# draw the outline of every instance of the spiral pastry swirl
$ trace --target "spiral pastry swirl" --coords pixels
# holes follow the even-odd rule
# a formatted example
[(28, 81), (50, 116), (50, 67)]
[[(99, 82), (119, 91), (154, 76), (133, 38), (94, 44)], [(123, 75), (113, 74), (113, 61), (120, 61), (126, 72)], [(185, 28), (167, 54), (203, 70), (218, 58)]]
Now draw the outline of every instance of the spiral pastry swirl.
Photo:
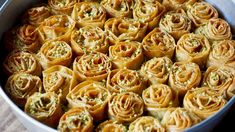
[(192, 34), (187, 34), (183, 35), (177, 43), (176, 52), (176, 60), (179, 61), (188, 61), (196, 63), (201, 67), (203, 68), (206, 65), (207, 59), (209, 55), (211, 48), (210, 44), (208, 40), (205, 36), (199, 34), (195, 34), (191, 33)]
[(121, 18), (127, 17), (131, 17), (132, 15), (132, 8), (134, 4), (134, 0), (120, 0), (122, 1), (118, 0), (102, 0), (101, 3), (101, 4), (105, 9), (110, 17)]
[(76, 4), (75, 5), (73, 11), (71, 15), (73, 19), (77, 22), (78, 27), (82, 27), (90, 25), (95, 26), (99, 26), (97, 27), (103, 28), (104, 24), (106, 20), (106, 12), (105, 10), (99, 3), (95, 2), (81, 2)]
[(162, 31), (158, 28), (155, 28), (149, 33), (145, 36), (142, 42), (143, 47), (144, 55), (148, 57), (148, 58), (159, 57), (167, 56), (167, 57), (171, 58), (173, 57), (176, 45), (176, 43), (174, 39), (171, 35), (166, 32)]
[(167, 83), (169, 76), (170, 71), (173, 64), (171, 60), (167, 57), (162, 57), (158, 58), (153, 58), (150, 60), (149, 60), (142, 65), (140, 71), (141, 76), (145, 78), (149, 84), (159, 84), (157, 83), (163, 84)]
[(194, 3), (202, 1), (203, 0), (163, 0), (162, 3), (166, 8), (166, 9), (171, 10), (176, 10), (180, 8), (184, 9), (185, 10), (189, 9), (187, 8), (193, 5)]
[(110, 120), (106, 120), (106, 121), (101, 123), (101, 125), (100, 123), (96, 129), (96, 132), (110, 132), (110, 130), (114, 131), (115, 132), (126, 132), (127, 130), (127, 129), (123, 124), (118, 122), (119, 121)]
[(214, 114), (224, 106), (227, 102), (226, 100), (215, 91), (207, 87), (203, 87), (194, 89), (188, 91), (185, 96), (183, 102), (183, 106), (188, 110), (193, 112), (202, 119), (208, 118), (210, 116)]
[(232, 35), (230, 25), (224, 20), (220, 18), (216, 18), (214, 19), (210, 19), (206, 25), (202, 26), (197, 29), (196, 29), (195, 33), (204, 35), (205, 36), (206, 36), (211, 43), (215, 41), (229, 40), (232, 39)]
[(24, 25), (17, 27), (5, 33), (4, 40), (4, 44), (7, 50), (11, 51), (14, 50), (26, 50), (32, 52), (36, 52), (39, 48), (41, 45), (39, 36), (36, 30), (36, 27), (32, 26), (33, 25), (24, 24)]
[(135, 69), (139, 69), (144, 58), (144, 57), (141, 44), (139, 42), (131, 41), (127, 41), (125, 42), (119, 42), (114, 45), (109, 47), (109, 56), (113, 64), (114, 68), (122, 68)]
[(42, 88), (42, 84), (41, 79), (37, 76), (32, 75), (27, 73), (17, 73), (12, 75), (7, 79), (7, 81), (5, 87), (6, 92), (15, 103), (19, 106), (24, 106), (26, 102), (28, 97), (32, 95), (36, 92), (40, 92)]
[(36, 55), (32, 53), (25, 51), (21, 51), (15, 50), (8, 54), (8, 55), (5, 59), (3, 63), (3, 66), (4, 70), (8, 76), (9, 76), (16, 73), (22, 72), (31, 74), (40, 76), (41, 74), (41, 66), (37, 59), (36, 60)]
[(137, 71), (126, 69), (116, 69), (112, 71), (111, 71), (108, 76), (106, 85), (110, 92), (118, 93), (127, 92), (133, 92), (139, 94), (141, 94), (143, 89), (145, 88), (145, 85), (142, 79)]
[(75, 26), (76, 22), (70, 17), (66, 15), (54, 15), (44, 20), (40, 25), (37, 30), (38, 30), (39, 35), (42, 42), (45, 43), (46, 41), (57, 40), (69, 41), (71, 34), (71, 33)]
[(207, 67), (211, 66), (215, 66), (220, 67), (221, 65), (225, 65), (233, 67), (235, 64), (235, 41), (233, 40), (226, 40), (216, 43), (212, 46), (212, 50), (209, 55), (207, 62)]
[(142, 115), (144, 110), (144, 105), (143, 101), (139, 95), (131, 92), (124, 92), (116, 95), (111, 98), (108, 105), (108, 113), (110, 118), (119, 121), (119, 122), (127, 124), (133, 121)]
[(81, 55), (85, 53), (89, 53), (94, 51), (97, 52), (107, 53), (108, 52), (109, 42), (107, 37), (106, 39), (106, 33), (101, 28), (93, 26), (87, 26), (83, 27), (78, 30), (74, 30), (71, 35), (71, 41), (70, 39), (71, 45), (71, 46), (73, 50), (77, 55)]
[(130, 124), (128, 132), (143, 132), (147, 131), (154, 132), (154, 131), (159, 132), (166, 132), (166, 130), (156, 118), (149, 116), (144, 116), (137, 118), (135, 121)]
[(72, 50), (68, 43), (67, 43), (64, 41), (51, 41), (44, 44), (43, 45), (40, 49), (37, 55), (37, 57), (43, 68), (44, 69), (46, 69), (52, 66), (57, 65), (69, 66), (72, 60)]
[(189, 33), (190, 33), (192, 24), (191, 20), (188, 18), (186, 14), (183, 10), (184, 9), (178, 9), (180, 10), (172, 11), (168, 12), (164, 15), (159, 24), (160, 29), (167, 32), (171, 35), (177, 40), (183, 35)]
[(205, 2), (198, 2), (189, 7), (188, 11), (187, 9), (187, 14), (188, 16), (192, 21), (196, 27), (198, 27), (204, 25), (211, 19), (218, 18), (219, 16), (219, 15), (216, 9), (211, 5)]
[(111, 69), (112, 68), (112, 64), (109, 59), (108, 56), (102, 53), (98, 52), (94, 52), (90, 54), (84, 54), (83, 56), (75, 58), (74, 62), (73, 63), (73, 71), (74, 71), (77, 78), (80, 82), (85, 80), (89, 80), (100, 81), (107, 78), (108, 73)]
[(110, 93), (102, 83), (94, 81), (84, 81), (76, 86), (73, 90), (71, 90), (67, 96), (68, 104), (69, 102), (69, 107), (73, 108), (78, 107), (83, 107), (87, 109), (90, 113), (95, 121), (100, 120), (101, 120), (105, 118), (106, 109), (109, 98), (110, 100), (111, 95)]
[(63, 111), (61, 107), (60, 101), (60, 97), (56, 94), (51, 92), (43, 93), (37, 93), (37, 92), (35, 93), (27, 99), (27, 102), (26, 102), (24, 111), (29, 115), (35, 119), (48, 125), (52, 127), (56, 127), (60, 118), (63, 114)]
[(80, 1), (78, 0), (48, 0), (48, 4), (52, 10), (53, 14), (58, 14), (56, 15), (61, 14), (70, 15), (73, 9), (74, 5), (78, 2)]
[(228, 99), (232, 98), (235, 93), (234, 89), (235, 85), (234, 83), (235, 79), (235, 70), (233, 68), (224, 66), (216, 67), (211, 66), (211, 67), (208, 68), (204, 75), (204, 77), (202, 83), (203, 86), (207, 86), (216, 91), (221, 95)]
[(192, 112), (187, 110), (184, 108), (177, 108), (173, 109), (169, 109), (165, 114), (161, 123), (166, 127), (169, 132), (179, 132), (183, 131), (188, 128), (189, 128), (198, 123), (201, 122), (202, 118), (201, 120), (197, 115)]
[(165, 7), (158, 2), (159, 1), (155, 1), (147, 0), (148, 1), (137, 0), (137, 1), (134, 6), (133, 11), (133, 18), (137, 20), (139, 20), (144, 23), (148, 23), (148, 29), (151, 30), (157, 26), (159, 22), (161, 17), (165, 11)]
[(59, 124), (57, 128), (60, 131), (71, 131), (88, 132), (92, 132), (93, 130), (93, 119), (89, 113), (86, 109), (81, 108), (77, 107), (79, 108), (75, 108), (71, 109), (65, 113), (63, 115), (60, 119)]
[[(140, 22), (140, 21), (128, 18), (110, 18), (105, 22), (105, 26), (104, 27), (106, 31), (111, 35), (107, 36), (116, 39), (113, 41), (123, 41), (127, 40), (134, 41), (138, 41), (140, 42), (144, 38), (146, 30), (147, 30), (147, 26), (148, 24)], [(115, 42), (112, 43), (115, 44)]]
[(199, 67), (196, 63), (188, 62), (175, 62), (173, 66), (169, 76), (169, 84), (173, 89), (179, 93), (179, 95), (183, 95), (189, 90), (195, 87), (199, 86), (202, 77), (201, 72)]

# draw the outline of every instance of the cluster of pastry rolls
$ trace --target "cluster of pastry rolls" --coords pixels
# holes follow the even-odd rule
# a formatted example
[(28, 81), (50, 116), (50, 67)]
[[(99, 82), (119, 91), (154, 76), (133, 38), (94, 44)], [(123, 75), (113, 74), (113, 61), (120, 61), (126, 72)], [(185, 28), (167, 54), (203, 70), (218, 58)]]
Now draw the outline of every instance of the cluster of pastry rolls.
[(235, 42), (232, 38), (231, 28), (225, 20), (221, 19), (216, 9), (211, 5), (201, 0), (83, 0), (48, 0), (48, 3), (43, 3), (33, 6), (24, 12), (18, 24), (5, 33), (3, 40), (7, 54), (3, 63), (3, 70), (8, 78), (5, 84), (5, 90), (14, 103), (24, 110), (28, 115), (41, 122), (63, 132), (71, 131), (88, 132), (94, 131), (99, 132), (113, 131), (122, 132), (138, 132), (147, 131), (172, 132), (185, 130), (215, 114), (226, 105), (235, 93)]

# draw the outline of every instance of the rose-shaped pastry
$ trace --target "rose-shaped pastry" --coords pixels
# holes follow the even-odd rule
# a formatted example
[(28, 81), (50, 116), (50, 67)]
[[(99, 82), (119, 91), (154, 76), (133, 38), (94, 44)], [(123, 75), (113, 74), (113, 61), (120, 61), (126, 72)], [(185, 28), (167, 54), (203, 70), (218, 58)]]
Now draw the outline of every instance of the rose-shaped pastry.
[(144, 58), (144, 57), (141, 44), (138, 42), (131, 41), (127, 41), (125, 42), (119, 42), (114, 45), (109, 47), (109, 56), (114, 65), (114, 68), (122, 68), (135, 69), (139, 69)]
[(220, 18), (216, 18), (214, 19), (210, 19), (206, 25), (202, 26), (197, 29), (196, 29), (195, 33), (200, 34), (201, 34), (207, 37), (210, 42), (219, 41), (230, 39), (232, 39), (232, 35), (230, 25), (224, 20)]
[(128, 132), (146, 132), (144, 131), (155, 132), (153, 131), (158, 132), (166, 132), (166, 130), (156, 118), (149, 116), (144, 116), (137, 118), (135, 121), (130, 124)]
[(179, 95), (183, 95), (189, 90), (193, 88), (198, 86), (200, 83), (202, 77), (201, 72), (199, 67), (196, 63), (188, 62), (175, 62), (173, 66), (169, 76), (169, 84), (173, 89), (179, 93)]
[(112, 65), (107, 55), (104, 54), (99, 52), (94, 52), (96, 53), (84, 54), (83, 56), (79, 56), (76, 58), (75, 59), (73, 63), (73, 71), (74, 71), (77, 78), (79, 82), (86, 80), (91, 80), (100, 81), (107, 78), (108, 72), (111, 70), (112, 66)]
[(187, 9), (187, 14), (188, 16), (192, 21), (196, 27), (198, 27), (203, 25), (207, 23), (210, 19), (214, 18), (218, 18), (219, 15), (217, 11), (213, 6), (208, 3), (204, 2), (198, 2), (189, 7), (188, 11)]
[(102, 0), (101, 3), (101, 4), (105, 9), (110, 17), (122, 18), (125, 17), (131, 17), (132, 15), (132, 7), (134, 3), (134, 0)]
[(165, 11), (165, 7), (162, 5), (157, 1), (149, 1), (137, 0), (137, 1), (134, 6), (133, 11), (133, 18), (137, 20), (139, 20), (144, 23), (148, 23), (148, 29), (151, 30), (157, 26), (159, 22), (161, 17)]
[(108, 106), (109, 104), (108, 111), (109, 117), (112, 119), (114, 119), (123, 123), (127, 123), (127, 124), (133, 121), (142, 115), (144, 110), (144, 105), (143, 101), (139, 95), (131, 92), (124, 92), (113, 96), (110, 100)]
[(109, 42), (107, 37), (106, 39), (106, 34), (101, 28), (93, 26), (86, 26), (84, 27), (83, 27), (78, 30), (74, 30), (71, 35), (71, 41), (70, 39), (71, 45), (71, 46), (73, 50), (77, 55), (81, 55), (88, 52), (88, 53), (91, 52), (95, 51), (98, 52), (106, 53), (108, 52)]
[(95, 81), (84, 81), (76, 86), (73, 90), (71, 90), (67, 96), (67, 98), (69, 105), (70, 108), (81, 107), (83, 107), (87, 109), (90, 113), (95, 121), (101, 120), (105, 118), (107, 104), (111, 96), (111, 95), (107, 88), (106, 90), (105, 84)]
[(190, 33), (191, 28), (192, 24), (191, 20), (188, 18), (186, 14), (183, 10), (184, 9), (178, 9), (180, 10), (172, 11), (168, 12), (164, 15), (159, 24), (160, 29), (169, 33), (170, 34), (177, 40), (183, 35), (187, 33)]
[(52, 127), (56, 127), (58, 124), (60, 118), (63, 114), (63, 110), (62, 110), (60, 102), (60, 97), (56, 94), (51, 92), (43, 93), (39, 93), (37, 92), (35, 93), (27, 99), (27, 102), (26, 102), (24, 111), (29, 115), (35, 119), (48, 125)]
[(106, 85), (110, 92), (118, 93), (125, 92), (132, 92), (136, 93), (141, 94), (143, 89), (145, 88), (145, 85), (142, 79), (137, 71), (126, 69), (116, 69), (112, 71), (110, 71), (108, 76)]
[(39, 48), (41, 45), (40, 41), (39, 36), (36, 30), (36, 26), (35, 28), (34, 26), (25, 24), (25, 25), (20, 26), (5, 33), (4, 40), (4, 44), (7, 50), (11, 51), (16, 49), (17, 50), (25, 50), (33, 52), (36, 52)]
[(58, 130), (64, 132), (71, 131), (88, 132), (92, 132), (93, 130), (93, 119), (87, 110), (82, 108), (74, 108), (72, 109), (71, 109), (65, 113), (63, 115), (60, 119), (58, 127)]
[(179, 61), (188, 61), (196, 63), (202, 68), (206, 65), (207, 59), (209, 55), (211, 47), (209, 42), (207, 38), (204, 36), (199, 34), (195, 34), (191, 33), (192, 34), (187, 34), (183, 35), (177, 43), (176, 52), (176, 60)]
[(27, 73), (16, 73), (9, 77), (6, 83), (5, 88), (6, 92), (15, 103), (20, 106), (24, 106), (27, 100), (27, 98), (36, 92), (40, 92), (42, 88), (42, 84), (41, 79), (37, 76), (32, 75)]
[(66, 15), (54, 15), (44, 20), (40, 25), (38, 29), (37, 29), (41, 40), (43, 43), (47, 41), (50, 41), (55, 39), (60, 40), (69, 41), (71, 33), (75, 26), (76, 22), (70, 17)]
[(39, 6), (33, 7), (27, 10), (23, 16), (23, 23), (27, 23), (35, 26), (39, 26), (44, 20), (52, 15), (49, 8), (45, 5), (41, 5)]
[(77, 22), (78, 27), (82, 27), (90, 25), (95, 26), (99, 26), (97, 27), (103, 28), (104, 24), (106, 20), (106, 12), (105, 10), (99, 3), (95, 2), (80, 2), (75, 5), (73, 11), (71, 15), (73, 19)]
[[(106, 31), (107, 31), (109, 35), (108, 37), (110, 37), (115, 39), (117, 39), (113, 41), (123, 41), (128, 40), (133, 41), (137, 41), (141, 42), (145, 35), (145, 33), (147, 29), (147, 23), (143, 23), (137, 20), (132, 19), (128, 18), (110, 18), (105, 22), (105, 26), (104, 27)], [(115, 42), (112, 43), (115, 44)]]
[(158, 28), (153, 29), (151, 32), (146, 35), (142, 42), (144, 53), (148, 58), (159, 57), (167, 56), (167, 57), (171, 58), (173, 57), (176, 45), (174, 38), (169, 34), (166, 32), (162, 31)]
[(194, 89), (188, 91), (184, 97), (183, 104), (184, 108), (195, 113), (197, 115), (202, 119), (205, 119), (214, 114), (224, 106), (226, 106), (225, 105), (227, 101), (215, 91), (207, 87), (203, 87)]
[(51, 41), (44, 44), (43, 45), (40, 49), (37, 55), (37, 57), (43, 68), (44, 69), (46, 69), (52, 66), (56, 65), (60, 65), (69, 66), (72, 59), (72, 50), (68, 43), (67, 43), (64, 41)]
[(175, 10), (181, 8), (183, 8), (185, 10), (189, 7), (193, 5), (195, 3), (200, 1), (202, 0), (163, 0), (162, 4), (167, 8), (165, 9), (171, 10)]
[(37, 61), (36, 56), (35, 54), (25, 51), (19, 51), (15, 50), (8, 54), (8, 55), (5, 59), (3, 63), (3, 68), (7, 75), (9, 75), (20, 72), (23, 72), (31, 74), (40, 76), (41, 74), (41, 66), (39, 62)]
[(70, 15), (72, 11), (75, 4), (81, 0), (48, 0), (48, 4), (52, 10), (53, 13), (56, 14), (63, 14)]
[(66, 99), (66, 97), (69, 91), (73, 89), (76, 85), (77, 84), (76, 80), (75, 75), (74, 75), (72, 70), (64, 66), (59, 65), (55, 65), (47, 69), (42, 72), (43, 76), (43, 85), (46, 92), (54, 92), (62, 95), (61, 98), (64, 103)]
[(235, 66), (235, 40), (226, 40), (216, 43), (214, 43), (213, 47), (212, 45), (212, 50), (209, 55), (207, 62), (207, 67), (211, 66), (215, 66), (220, 67), (221, 65), (225, 65), (233, 67)]
[(205, 73), (204, 76), (202, 83), (203, 86), (207, 86), (216, 91), (223, 96), (224, 96), (229, 99), (232, 98), (235, 93), (235, 71), (233, 66), (232, 68), (230, 67), (223, 66), (215, 67), (212, 66), (208, 68)]
[(153, 58), (144, 63), (141, 67), (140, 74), (145, 78), (143, 79), (147, 79), (147, 82), (150, 84), (159, 84), (157, 83), (163, 84), (167, 83), (169, 75), (169, 73), (173, 64), (171, 60), (167, 57), (162, 57), (160, 58)]
[(96, 132), (110, 132), (111, 130), (115, 132), (126, 132), (127, 130), (127, 129), (123, 124), (118, 122), (119, 121), (109, 120), (105, 120), (107, 121), (103, 122), (97, 126), (99, 127), (96, 128)]
[(189, 128), (198, 123), (202, 120), (196, 115), (194, 113), (183, 108), (176, 108), (174, 109), (169, 109), (165, 114), (161, 122), (167, 128), (168, 132), (179, 132), (183, 131), (188, 128)]

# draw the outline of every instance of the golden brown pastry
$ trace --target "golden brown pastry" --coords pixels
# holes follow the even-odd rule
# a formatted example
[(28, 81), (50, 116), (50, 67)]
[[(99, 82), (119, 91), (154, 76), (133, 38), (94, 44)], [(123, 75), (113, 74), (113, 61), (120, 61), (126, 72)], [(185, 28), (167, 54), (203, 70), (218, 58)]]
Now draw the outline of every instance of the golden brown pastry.
[(8, 76), (9, 76), (15, 73), (23, 72), (31, 74), (40, 76), (41, 74), (41, 66), (39, 62), (37, 60), (35, 54), (25, 51), (21, 51), (15, 50), (11, 52), (10, 52), (3, 62), (3, 66), (4, 70)]
[(24, 111), (30, 116), (39, 121), (48, 125), (52, 127), (56, 127), (58, 124), (60, 118), (63, 114), (63, 113), (60, 102), (60, 96), (57, 95), (57, 94), (50, 92), (46, 92), (48, 93), (35, 93), (27, 99), (27, 102), (26, 102)]
[(171, 35), (164, 31), (161, 31), (160, 28), (155, 28), (149, 33), (145, 36), (142, 42), (143, 47), (144, 55), (149, 58), (157, 57), (161, 57), (166, 56), (170, 58), (172, 58), (173, 57), (176, 45), (174, 38)]
[[(147, 29), (147, 23), (143, 23), (137, 20), (136, 20), (129, 18), (109, 18), (105, 23), (104, 29), (108, 32), (108, 37), (110, 37), (114, 39), (114, 41), (123, 41), (128, 40), (133, 41), (137, 41), (141, 42), (145, 35), (145, 33)], [(114, 44), (115, 44), (115, 42), (111, 42)]]
[(112, 66), (112, 65), (107, 55), (104, 54), (99, 52), (95, 52), (88, 54), (84, 54), (83, 56), (79, 56), (76, 58), (75, 59), (73, 63), (73, 71), (74, 71), (77, 78), (79, 82), (83, 81), (88, 80), (100, 81), (106, 79), (109, 71), (111, 70)]
[(228, 99), (232, 98), (235, 93), (235, 72), (234, 67), (230, 67), (222, 66), (216, 67), (212, 66), (208, 68), (205, 73), (204, 76), (202, 83), (203, 86), (207, 86), (216, 91), (221, 95)]
[(115, 69), (115, 70), (110, 71), (108, 76), (106, 85), (110, 92), (118, 93), (125, 92), (133, 92), (139, 94), (141, 94), (143, 89), (145, 88), (145, 85), (142, 79), (137, 71), (126, 69)]
[(69, 105), (70, 108), (83, 107), (87, 109), (88, 110), (95, 121), (99, 121), (105, 118), (106, 112), (107, 104), (111, 96), (111, 95), (107, 88), (106, 90), (105, 84), (95, 81), (84, 81), (76, 86), (73, 90), (71, 90), (67, 96), (67, 98)]
[(96, 132), (111, 132), (109, 131), (118, 132), (126, 132), (127, 130), (126, 126), (125, 126), (121, 123), (117, 122), (119, 121), (111, 120), (107, 120), (99, 124), (97, 128), (96, 127)]
[(165, 11), (165, 7), (158, 2), (159, 1), (153, 0), (147, 0), (145, 1), (141, 0), (137, 0), (133, 8), (133, 18), (137, 20), (139, 20), (144, 23), (148, 23), (148, 29), (151, 30), (157, 26), (159, 22), (161, 17)]
[(6, 92), (15, 103), (19, 106), (25, 107), (24, 106), (27, 100), (27, 98), (36, 92), (40, 92), (42, 89), (42, 84), (41, 79), (37, 76), (32, 75), (27, 73), (18, 73), (11, 75), (7, 80), (5, 87)]
[(82, 132), (92, 132), (93, 130), (93, 119), (87, 110), (82, 108), (75, 108), (71, 109), (65, 113), (64, 114), (60, 119), (59, 124), (57, 128), (59, 131), (64, 132), (72, 131), (73, 132), (77, 131)]
[(75, 4), (81, 0), (48, 0), (48, 4), (50, 7), (53, 13), (54, 14), (58, 15), (59, 14), (63, 14), (70, 15), (72, 11)]
[(137, 94), (130, 92), (124, 92), (114, 95), (113, 96), (110, 100), (108, 106), (108, 110), (109, 118), (119, 121), (119, 122), (127, 124), (130, 123), (142, 115), (144, 110), (144, 104), (142, 98)]
[(37, 30), (39, 34), (41, 40), (44, 44), (47, 41), (56, 40), (54, 39), (60, 40), (69, 41), (71, 33), (75, 26), (76, 22), (70, 17), (66, 15), (55, 15), (46, 19), (42, 22)]
[(149, 84), (159, 84), (157, 83), (163, 84), (167, 83), (169, 75), (169, 73), (173, 64), (171, 60), (167, 57), (162, 57), (158, 58), (153, 58), (150, 60), (149, 60), (143, 64), (142, 65), (140, 71), (141, 76), (145, 79), (146, 79)]
[(99, 3), (95, 2), (81, 2), (76, 4), (75, 3), (73, 11), (71, 15), (73, 19), (77, 22), (78, 27), (82, 27), (90, 25), (95, 26), (99, 26), (97, 27), (103, 28), (104, 24), (106, 20), (106, 12), (105, 10)]
[(173, 66), (169, 76), (169, 86), (173, 88), (173, 89), (179, 93), (179, 95), (183, 95), (189, 90), (195, 87), (199, 86), (202, 76), (201, 73), (199, 66), (195, 63), (189, 62), (175, 62)]
[(97, 52), (107, 53), (108, 52), (109, 42), (107, 36), (106, 38), (106, 33), (101, 28), (93, 26), (86, 26), (76, 30), (74, 30), (71, 35), (71, 41), (70, 39), (71, 45), (71, 46), (73, 50), (77, 55), (81, 55), (85, 53), (89, 53), (94, 51)]
[(176, 109), (171, 109), (167, 110), (167, 111), (164, 116), (162, 121), (161, 122), (167, 129), (168, 132), (181, 132), (188, 128), (189, 128), (198, 123), (201, 122), (201, 119), (196, 115), (192, 112), (187, 110), (184, 108), (174, 108)]
[(39, 26), (44, 20), (52, 15), (50, 9), (46, 6), (48, 5), (38, 5), (40, 6), (36, 6), (31, 8), (27, 10), (23, 16), (23, 23), (25, 23), (30, 24), (35, 26)]
[(189, 33), (190, 33), (192, 24), (191, 20), (190, 20), (186, 14), (183, 9), (177, 9), (179, 10), (171, 11), (167, 12), (163, 17), (160, 22), (159, 25), (160, 29), (167, 32), (171, 35), (177, 40), (183, 35)]
[(127, 17), (131, 17), (132, 15), (132, 8), (134, 4), (134, 0), (102, 0), (101, 3), (101, 4), (105, 9), (110, 17), (122, 18)]
[(232, 35), (230, 25), (224, 20), (220, 18), (216, 18), (214, 19), (210, 19), (206, 25), (202, 26), (197, 29), (196, 29), (195, 33), (204, 35), (205, 36), (206, 36), (211, 43), (215, 41), (220, 41), (230, 39), (232, 39)]
[(26, 50), (31, 52), (35, 52), (39, 49), (41, 45), (40, 41), (39, 36), (36, 30), (36, 27), (31, 25), (25, 24), (24, 24), (9, 31), (5, 33), (4, 40), (4, 44), (6, 48), (8, 51), (17, 50)]
[(165, 9), (171, 10), (175, 10), (181, 8), (185, 9), (184, 10), (188, 9), (188, 7), (190, 7), (195, 3), (203, 0), (163, 0), (162, 4), (167, 8)]
[(211, 66), (215, 66), (220, 67), (222, 65), (226, 65), (232, 67), (234, 67), (235, 65), (235, 40), (226, 40), (216, 43), (214, 43), (213, 47), (212, 45), (212, 49), (209, 55), (207, 62), (207, 67)]
[(60, 65), (56, 65), (47, 69), (42, 72), (43, 76), (43, 85), (46, 92), (54, 92), (58, 94), (61, 94), (61, 98), (64, 103), (67, 95), (70, 90), (71, 90), (76, 86), (77, 82), (74, 74), (72, 70), (64, 66)]
[(218, 12), (217, 11), (213, 6), (208, 3), (204, 2), (198, 2), (196, 3), (191, 6), (190, 5), (188, 11), (187, 9), (187, 14), (188, 16), (192, 21), (196, 27), (198, 27), (206, 24), (210, 19), (214, 18), (218, 18), (219, 16)]
[(184, 98), (183, 103), (184, 108), (195, 113), (197, 115), (202, 119), (208, 118), (210, 116), (214, 114), (219, 110), (225, 105), (227, 101), (215, 91), (207, 87), (200, 87), (202, 88), (198, 88), (190, 90), (187, 92)]
[(204, 36), (203, 35), (190, 33), (191, 34), (187, 34), (183, 35), (177, 43), (176, 52), (176, 60), (179, 61), (188, 61), (196, 63), (202, 68), (206, 65), (207, 59), (209, 55), (211, 48), (210, 44), (206, 37)]
[(139, 69), (144, 58), (144, 57), (141, 44), (139, 42), (131, 41), (127, 41), (125, 42), (118, 42), (114, 45), (109, 47), (109, 58), (111, 59), (114, 68), (122, 68), (135, 69)]
[(37, 55), (37, 57), (43, 68), (44, 69), (46, 69), (52, 66), (56, 65), (60, 65), (69, 66), (71, 61), (72, 61), (72, 50), (68, 43), (67, 43), (64, 41), (51, 41), (44, 44), (43, 45), (40, 49)]
[(166, 132), (166, 130), (156, 118), (149, 116), (143, 116), (138, 118), (130, 124), (128, 132), (147, 132), (145, 131), (154, 132)]

